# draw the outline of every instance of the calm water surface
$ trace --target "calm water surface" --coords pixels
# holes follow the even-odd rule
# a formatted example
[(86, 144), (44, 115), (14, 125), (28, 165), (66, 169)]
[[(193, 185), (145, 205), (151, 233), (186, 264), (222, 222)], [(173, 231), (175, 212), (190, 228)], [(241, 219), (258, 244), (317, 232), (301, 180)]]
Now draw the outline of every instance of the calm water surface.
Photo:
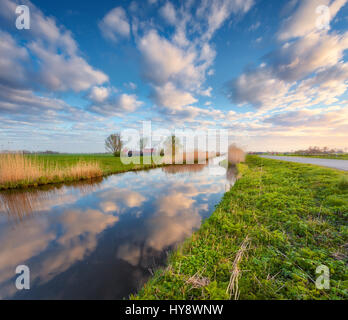
[[(235, 181), (235, 172), (212, 164), (208, 166), (200, 165), (173, 166), (136, 173), (132, 172), (112, 176), (98, 181), (42, 188), (31, 191), (0, 192), (0, 298), (5, 299), (123, 299), (138, 291), (156, 268), (165, 264), (168, 252), (199, 228), (203, 220), (211, 214), (224, 193)], [(18, 265), (27, 265), (30, 269), (30, 290), (18, 291), (15, 286), (15, 270)]]

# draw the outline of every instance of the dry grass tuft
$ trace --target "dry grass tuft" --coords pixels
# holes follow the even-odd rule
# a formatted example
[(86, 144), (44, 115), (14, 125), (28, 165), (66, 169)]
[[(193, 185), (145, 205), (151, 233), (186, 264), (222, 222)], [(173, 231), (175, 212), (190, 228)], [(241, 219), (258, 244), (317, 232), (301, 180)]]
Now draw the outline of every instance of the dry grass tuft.
[(77, 180), (82, 179), (87, 179), (100, 176), (102, 175), (102, 170), (97, 162), (87, 162), (81, 161), (72, 166), (64, 168), (58, 167), (58, 165), (53, 163), (48, 164), (31, 157), (26, 156), (20, 153), (15, 153), (13, 154), (0, 154), (0, 184), (13, 184), (21, 182), (22, 183), (35, 183), (40, 180), (44, 180), (47, 182), (68, 179), (68, 180), (75, 179)]
[(43, 172), (42, 168), (35, 163), (30, 159), (19, 153), (14, 154), (0, 154), (0, 182), (1, 184), (10, 182), (27, 181), (31, 178), (31, 179), (35, 180), (41, 176)]
[(239, 264), (244, 254), (248, 247), (249, 243), (249, 237), (247, 236), (244, 240), (235, 257), (233, 264), (233, 268), (232, 270), (229, 284), (225, 292), (230, 294), (230, 300), (234, 295), (234, 300), (238, 300), (239, 296), (239, 291), (238, 282), (240, 275), (240, 273)]
[(210, 284), (210, 279), (206, 277), (201, 277), (196, 274), (195, 274), (186, 281), (186, 283), (191, 285), (191, 288), (200, 288), (206, 286)]
[(233, 144), (234, 145), (230, 145), (228, 149), (228, 160), (229, 164), (234, 165), (245, 161), (246, 157), (245, 152), (240, 148)]
[(194, 275), (188, 278), (185, 283), (191, 285), (191, 289), (204, 287), (210, 284), (210, 279), (206, 277), (202, 277), (201, 275), (205, 270), (205, 266), (201, 271), (197, 271)]

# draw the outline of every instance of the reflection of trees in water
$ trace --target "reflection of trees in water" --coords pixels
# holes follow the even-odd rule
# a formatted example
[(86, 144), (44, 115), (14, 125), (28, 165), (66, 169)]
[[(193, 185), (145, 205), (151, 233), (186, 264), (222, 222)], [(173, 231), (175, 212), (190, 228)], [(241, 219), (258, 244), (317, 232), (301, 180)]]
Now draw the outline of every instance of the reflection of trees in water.
[(53, 206), (65, 203), (67, 193), (65, 187), (78, 189), (82, 196), (95, 191), (103, 180), (101, 177), (95, 179), (76, 182), (65, 184), (58, 184), (41, 186), (34, 189), (4, 190), (0, 192), (0, 214), (5, 213), (12, 219), (18, 222), (22, 221), (26, 216), (30, 216), (39, 211), (49, 210)]
[(162, 169), (165, 173), (170, 174), (182, 173), (189, 172), (199, 172), (203, 170), (207, 165), (205, 164), (185, 164), (181, 165), (172, 165), (163, 167)]

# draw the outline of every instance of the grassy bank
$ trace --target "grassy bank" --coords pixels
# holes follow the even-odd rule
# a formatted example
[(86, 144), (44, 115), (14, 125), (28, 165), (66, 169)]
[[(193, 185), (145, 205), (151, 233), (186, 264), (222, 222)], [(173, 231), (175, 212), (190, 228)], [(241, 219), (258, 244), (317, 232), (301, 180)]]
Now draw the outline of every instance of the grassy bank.
[[(185, 242), (169, 259), (167, 268), (157, 271), (154, 276), (133, 299), (347, 299), (348, 278), (347, 259), (348, 233), (348, 175), (339, 171), (309, 165), (277, 161), (248, 156), (246, 164), (239, 165), (242, 177), (230, 191), (226, 193), (213, 214), (192, 237)], [(330, 290), (315, 289), (316, 269), (320, 265), (326, 265), (330, 271)]]
[[(62, 154), (56, 155), (24, 155), (16, 154), (14, 155), (0, 155), (0, 189), (22, 188), (48, 184), (84, 180), (116, 173), (149, 169), (157, 166), (153, 164), (149, 165), (141, 164), (132, 164), (126, 165), (122, 163), (120, 158), (116, 158), (111, 155)], [(143, 157), (140, 162), (143, 163)]]

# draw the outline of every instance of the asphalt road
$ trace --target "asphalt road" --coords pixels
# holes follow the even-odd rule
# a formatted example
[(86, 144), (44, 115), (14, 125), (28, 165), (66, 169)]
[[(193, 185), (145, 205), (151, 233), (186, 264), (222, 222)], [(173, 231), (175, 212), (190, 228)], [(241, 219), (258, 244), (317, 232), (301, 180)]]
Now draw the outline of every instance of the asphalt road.
[(341, 170), (348, 171), (348, 160), (323, 159), (317, 158), (300, 157), (284, 156), (275, 156), (263, 155), (260, 157), (266, 158), (285, 161), (301, 163), (318, 165), (321, 166), (338, 169)]

